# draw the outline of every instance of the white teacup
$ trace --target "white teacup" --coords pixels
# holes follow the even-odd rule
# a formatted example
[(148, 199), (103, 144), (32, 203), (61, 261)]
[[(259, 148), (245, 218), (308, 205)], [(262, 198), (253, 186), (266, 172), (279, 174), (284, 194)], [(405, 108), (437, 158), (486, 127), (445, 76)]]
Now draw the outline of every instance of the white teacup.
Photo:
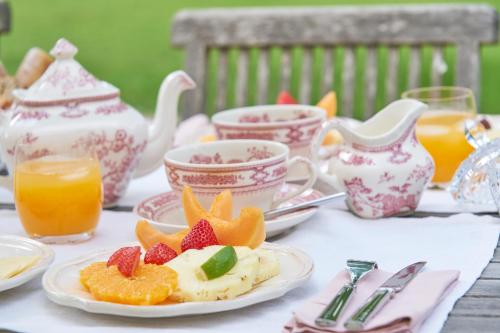
[[(286, 145), (276, 142), (260, 140), (226, 140), (214, 142), (195, 144), (177, 148), (165, 153), (164, 162), (168, 180), (172, 189), (180, 198), (185, 185), (189, 185), (197, 196), (203, 206), (208, 209), (214, 197), (223, 190), (230, 189), (233, 195), (233, 214), (238, 214), (241, 208), (249, 206), (256, 206), (266, 211), (302, 193), (312, 187), (316, 180), (316, 169), (308, 159), (298, 156), (289, 159), (289, 149)], [(302, 163), (308, 172), (308, 178), (304, 185), (278, 200), (273, 197), (283, 185), (291, 168)]]
[[(326, 121), (326, 115), (324, 110), (318, 107), (307, 105), (262, 105), (260, 106), (242, 107), (216, 113), (212, 118), (213, 123), (219, 140), (248, 139), (268, 140), (282, 143), (287, 145), (290, 150), (290, 157), (299, 156), (311, 159), (311, 144), (315, 135), (320, 129), (323, 122)], [(296, 180), (300, 179), (304, 179), (308, 177), (307, 169), (303, 167), (294, 168), (289, 178)]]

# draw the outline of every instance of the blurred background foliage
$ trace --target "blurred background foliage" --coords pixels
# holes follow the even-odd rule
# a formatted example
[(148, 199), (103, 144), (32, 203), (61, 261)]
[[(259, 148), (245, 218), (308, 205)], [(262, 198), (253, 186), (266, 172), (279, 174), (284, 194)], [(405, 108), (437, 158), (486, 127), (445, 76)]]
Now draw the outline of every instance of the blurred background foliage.
[[(154, 112), (157, 90), (164, 76), (172, 71), (183, 67), (183, 52), (170, 46), (170, 28), (174, 14), (179, 10), (187, 8), (262, 6), (293, 6), (377, 4), (381, 1), (367, 0), (186, 0), (181, 1), (163, 0), (87, 0), (83, 1), (69, 0), (11, 0), (12, 16), (12, 31), (1, 38), (1, 59), (11, 73), (15, 71), (29, 47), (38, 46), (48, 51), (59, 37), (65, 37), (79, 47), (78, 60), (93, 74), (119, 87), (125, 100), (147, 115)], [(497, 71), (500, 67), (500, 46), (488, 46), (483, 49), (481, 57), (482, 66), (480, 106), (483, 113), (499, 113), (500, 94), (496, 91), (499, 81)], [(399, 78), (399, 91), (406, 89), (408, 50), (402, 49)], [(444, 56), (450, 67), (443, 80), (444, 85), (453, 83), (454, 49), (447, 48)], [(356, 80), (356, 95), (355, 115), (362, 104), (362, 82), (363, 68), (359, 65)], [(278, 91), (278, 78), (271, 76), (269, 102), (273, 101)], [(293, 70), (291, 92), (297, 94), (300, 81), (297, 70)], [(207, 113), (214, 112), (214, 89), (209, 89)], [(430, 50), (424, 50), (423, 73), (431, 66)], [(273, 53), (271, 68), (279, 67), (279, 50)], [(386, 49), (381, 48), (379, 65), (384, 69)], [(211, 73), (215, 71), (217, 54), (211, 54)], [(377, 107), (384, 106), (381, 89), (378, 94)], [(400, 4), (408, 2), (397, 0), (384, 0), (384, 4)], [(360, 64), (364, 56), (364, 49), (359, 49), (356, 55)], [(485, 1), (500, 10), (500, 0)], [(449, 1), (441, 0), (440, 3), (476, 3), (473, 1)], [(422, 75), (422, 86), (428, 85), (431, 78)], [(313, 85), (313, 98), (319, 99), (319, 90)], [(255, 88), (249, 94), (250, 102), (255, 101)], [(236, 79), (233, 73), (228, 76), (231, 83)], [(320, 52), (316, 52), (315, 60), (322, 58)], [(336, 79), (335, 90), (342, 90)], [(418, 0), (420, 4), (437, 2)], [(313, 75), (321, 75), (319, 66)], [(379, 82), (382, 87), (384, 78), (379, 76)], [(232, 54), (233, 64), (236, 55)]]

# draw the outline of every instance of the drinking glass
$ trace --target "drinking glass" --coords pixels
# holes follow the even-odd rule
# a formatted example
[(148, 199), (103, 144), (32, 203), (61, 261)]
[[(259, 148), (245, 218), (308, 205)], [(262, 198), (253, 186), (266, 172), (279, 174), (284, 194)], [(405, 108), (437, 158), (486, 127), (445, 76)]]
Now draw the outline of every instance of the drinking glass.
[(418, 119), (416, 129), (417, 138), (430, 154), (434, 160), (435, 164), (435, 172), (432, 181), (432, 185), (443, 188), (448, 185), (461, 162), (475, 149), (468, 143), (464, 134), (464, 125), (465, 121), (475, 118), (476, 114), (476, 108), (475, 99), (472, 91), (468, 88), (456, 87), (428, 87), (415, 89), (407, 91), (402, 94), (402, 98), (410, 98), (419, 100), (428, 105), (429, 109)]
[(42, 148), (34, 142), (30, 144), (17, 144), (15, 151), (14, 184), (14, 193), (16, 209), (25, 230), (30, 237), (48, 243), (64, 243), (85, 241), (91, 238), (97, 225), (102, 207), (102, 187), (99, 162), (93, 153), (76, 148), (54, 144), (49, 145), (50, 149)]

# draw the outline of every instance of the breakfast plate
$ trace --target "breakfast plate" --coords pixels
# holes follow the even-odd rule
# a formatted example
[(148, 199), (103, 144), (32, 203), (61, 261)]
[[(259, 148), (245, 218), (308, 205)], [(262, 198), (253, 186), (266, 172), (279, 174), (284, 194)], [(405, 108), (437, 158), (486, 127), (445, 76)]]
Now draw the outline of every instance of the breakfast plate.
[(114, 251), (110, 249), (103, 250), (51, 267), (43, 276), (43, 287), (49, 299), (58, 304), (65, 306), (77, 308), (88, 312), (133, 317), (170, 317), (221, 312), (244, 307), (280, 297), (289, 291), (300, 286), (308, 280), (313, 270), (313, 260), (300, 250), (287, 246), (268, 243), (263, 243), (261, 247), (274, 252), (279, 259), (280, 267), (279, 275), (257, 285), (250, 291), (233, 299), (204, 302), (193, 302), (152, 305), (126, 305), (95, 300), (84, 288), (80, 283), (80, 271), (94, 261), (105, 261)]
[(37, 241), (24, 237), (9, 235), (0, 235), (0, 258), (5, 258), (17, 256), (37, 256), (38, 258), (33, 266), (10, 278), (6, 279), (0, 279), (0, 292), (19, 286), (29, 281), (45, 271), (54, 259), (54, 251), (46, 245)]
[[(161, 232), (172, 233), (177, 232), (186, 228), (186, 222), (181, 202), (173, 191), (159, 194), (144, 200), (134, 207), (134, 212), (140, 219), (145, 219)], [(288, 230), (294, 226), (307, 220), (317, 212), (318, 208), (316, 207), (284, 215), (265, 222), (267, 238), (275, 236)], [(313, 189), (310, 189), (298, 196), (280, 205), (282, 207), (293, 205), (323, 197), (323, 193)], [(299, 187), (300, 186), (286, 182), (276, 195), (278, 198), (283, 196)]]

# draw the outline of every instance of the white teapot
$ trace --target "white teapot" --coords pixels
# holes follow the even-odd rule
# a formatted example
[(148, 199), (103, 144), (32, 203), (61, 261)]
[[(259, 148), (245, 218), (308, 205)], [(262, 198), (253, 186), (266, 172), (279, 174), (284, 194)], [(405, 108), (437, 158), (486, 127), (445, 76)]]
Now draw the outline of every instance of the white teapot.
[[(14, 91), (15, 102), (11, 110), (4, 115), (0, 127), (1, 160), (6, 163), (10, 175), (12, 175), (16, 143), (30, 144), (35, 142), (39, 148), (50, 151), (52, 145), (63, 143), (69, 147), (91, 149), (100, 160), (105, 206), (111, 206), (123, 195), (131, 178), (144, 175), (156, 169), (161, 165), (164, 153), (171, 147), (176, 126), (178, 98), (183, 91), (195, 88), (195, 83), (187, 74), (181, 71), (173, 72), (166, 77), (160, 87), (154, 119), (150, 126), (140, 113), (120, 99), (120, 91), (111, 84), (98, 80), (73, 59), (78, 49), (65, 39), (59, 39), (50, 53), (56, 58), (39, 80), (28, 89)], [(0, 180), (3, 186), (12, 187), (12, 177), (5, 177)]]

